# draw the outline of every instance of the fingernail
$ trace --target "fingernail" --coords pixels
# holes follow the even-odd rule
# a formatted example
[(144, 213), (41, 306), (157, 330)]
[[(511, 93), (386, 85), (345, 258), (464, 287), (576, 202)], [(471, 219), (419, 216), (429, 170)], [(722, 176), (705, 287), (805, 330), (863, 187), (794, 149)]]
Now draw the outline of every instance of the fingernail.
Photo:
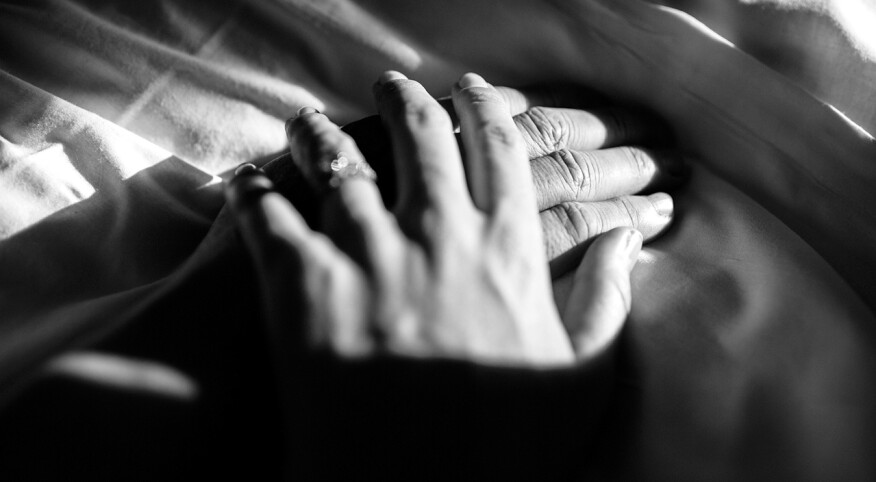
[(238, 176), (243, 175), (257, 171), (258, 167), (251, 163), (244, 163), (237, 167), (234, 172), (234, 176)]
[(265, 172), (252, 163), (243, 163), (235, 169), (234, 174), (225, 184), (225, 189), (226, 195), (230, 203), (234, 206), (240, 206), (261, 195), (273, 189), (273, 184), (267, 175), (257, 175)]
[(649, 196), (649, 201), (651, 202), (658, 214), (664, 217), (669, 217), (673, 214), (674, 208), (674, 203), (672, 198), (668, 194), (662, 193), (657, 193)]
[(629, 258), (629, 261), (633, 263), (638, 260), (638, 254), (641, 249), (643, 242), (643, 236), (640, 231), (631, 228), (629, 231), (625, 248), (627, 254)]
[(382, 73), (378, 78), (377, 83), (381, 85), (390, 81), (394, 80), (407, 79), (405, 75), (397, 71), (389, 70)]
[(284, 125), (285, 129), (288, 133), (291, 123), (297, 118), (302, 115), (306, 114), (317, 113), (317, 114), (321, 112), (318, 109), (308, 106), (304, 106), (299, 109), (295, 115), (287, 119)]
[(473, 73), (466, 73), (459, 79), (458, 84), (460, 88), (479, 87), (488, 87), (488, 83), (486, 82), (484, 78), (477, 74)]

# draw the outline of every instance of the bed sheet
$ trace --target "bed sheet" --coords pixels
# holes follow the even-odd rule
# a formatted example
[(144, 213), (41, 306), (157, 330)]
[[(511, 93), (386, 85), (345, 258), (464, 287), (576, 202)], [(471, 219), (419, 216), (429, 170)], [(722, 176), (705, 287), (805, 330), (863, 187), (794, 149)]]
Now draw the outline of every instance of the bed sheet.
[[(303, 105), (315, 106), (342, 124), (371, 113), (370, 84), (383, 69), (401, 69), (439, 96), (466, 70), (478, 71), (495, 84), (516, 85), (562, 81), (580, 84), (652, 109), (668, 120), (694, 167), (690, 183), (675, 193), (678, 216), (666, 236), (644, 248), (634, 274), (633, 310), (624, 337), (624, 361), (619, 392), (598, 449), (578, 460), (582, 474), (606, 478), (697, 479), (784, 478), (826, 480), (873, 479), (876, 418), (874, 308), (876, 304), (876, 143), (866, 130), (876, 127), (873, 38), (854, 21), (874, 17), (873, 2), (669, 2), (710, 23), (724, 38), (680, 11), (631, 0), (425, 2), (262, 0), (216, 3), (184, 0), (136, 3), (86, 1), (3, 2), (0, 6), (0, 234), (0, 421), (0, 457), (12, 473), (37, 470), (29, 461), (38, 453), (66, 468), (138, 470), (141, 476), (184, 473), (215, 457), (264, 462), (276, 453), (257, 427), (272, 425), (272, 412), (258, 405), (256, 393), (269, 400), (261, 341), (251, 312), (257, 301), (252, 274), (223, 210), (221, 176), (239, 162), (268, 160), (284, 150), (283, 120)], [(127, 360), (176, 374), (178, 383), (166, 398), (82, 386), (51, 373), (52, 361), (70, 352)], [(242, 452), (210, 442), (228, 433), (262, 439)]]

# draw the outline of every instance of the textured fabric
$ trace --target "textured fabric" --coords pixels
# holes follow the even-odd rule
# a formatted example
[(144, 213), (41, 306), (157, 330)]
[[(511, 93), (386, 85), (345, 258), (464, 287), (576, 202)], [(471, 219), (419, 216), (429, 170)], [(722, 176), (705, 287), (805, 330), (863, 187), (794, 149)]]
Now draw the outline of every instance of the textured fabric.
[[(202, 464), (228, 459), (228, 474), (247, 474), (253, 462), (268, 464), (275, 452), (273, 408), (265, 409), (256, 400), (270, 400), (252, 275), (226, 217), (218, 175), (241, 162), (267, 160), (284, 149), (283, 119), (304, 105), (315, 106), (342, 124), (371, 113), (370, 84), (383, 69), (400, 69), (440, 96), (465, 70), (477, 71), (496, 84), (523, 85), (549, 81), (574, 82), (650, 108), (667, 119), (694, 166), (691, 182), (674, 194), (678, 213), (672, 230), (644, 249), (634, 273), (633, 311), (626, 331), (620, 389), (596, 449), (571, 462), (586, 476), (693, 479), (789, 478), (823, 480), (873, 479), (875, 468), (867, 455), (876, 447), (874, 312), (876, 301), (876, 143), (865, 130), (876, 128), (874, 43), (855, 21), (873, 14), (872, 1), (754, 2), (668, 1), (708, 22), (739, 49), (683, 13), (634, 0), (409, 2), (385, 1), (114, 2), (86, 0), (0, 3), (0, 237), (0, 446), (1, 466), (22, 477), (50, 469), (27, 462), (40, 453), (59, 470), (112, 476), (125, 469), (142, 478), (201, 473)], [(58, 356), (73, 351), (117, 357), (175, 374), (184, 389), (132, 395), (62, 379), (51, 368)], [(230, 435), (252, 441), (246, 444), (219, 443)]]

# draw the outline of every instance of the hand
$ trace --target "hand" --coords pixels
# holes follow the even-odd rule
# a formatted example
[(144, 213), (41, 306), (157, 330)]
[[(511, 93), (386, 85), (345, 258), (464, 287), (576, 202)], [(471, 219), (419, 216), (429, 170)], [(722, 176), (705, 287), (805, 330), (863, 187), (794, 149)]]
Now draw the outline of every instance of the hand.
[[(330, 478), (348, 470), (392, 478), (409, 478), (425, 472), (448, 478), (508, 475), (530, 478), (555, 470), (568, 479), (569, 461), (581, 451), (607, 405), (611, 380), (610, 348), (629, 311), (629, 273), (641, 245), (641, 234), (629, 228), (617, 228), (594, 242), (579, 269), (573, 301), (564, 307), (570, 332), (564, 331), (551, 298), (535, 198), (524, 144), (500, 95), (477, 76), (465, 75), (453, 92), (468, 160), (465, 172), (447, 114), (417, 83), (386, 73), (374, 91), (391, 139), (397, 167), (398, 200), (390, 213), (384, 208), (377, 188), (369, 179), (349, 177), (335, 189), (325, 189), (325, 172), (318, 167), (342, 156), (354, 164), (363, 159), (353, 140), (320, 114), (305, 109), (288, 126), (291, 154), (309, 181), (323, 190), (320, 233), (310, 229), (285, 197), (277, 193), (268, 177), (249, 165), (226, 186), (230, 208), (260, 276), (283, 399), (289, 470), (306, 478)], [(489, 368), (445, 361), (449, 358), (504, 365), (543, 366), (568, 365), (577, 358), (581, 362), (565, 371)], [(414, 357), (370, 357), (360, 364), (356, 358), (381, 353)], [(335, 354), (327, 358), (315, 356), (321, 347)]]
[[(452, 94), (468, 159), (465, 173), (448, 114), (415, 82), (389, 72), (375, 89), (379, 110), (391, 138), (397, 173), (398, 200), (392, 212), (385, 210), (375, 184), (359, 177), (346, 180), (324, 198), (323, 233), (313, 232), (284, 197), (274, 192), (267, 177), (252, 170), (229, 183), (228, 198), (245, 241), (256, 262), (267, 301), (266, 309), (283, 350), (317, 346), (348, 357), (384, 353), (424, 357), (449, 357), (485, 363), (536, 366), (570, 364), (576, 358), (586, 361), (604, 354), (619, 331), (630, 308), (629, 275), (643, 240), (637, 230), (618, 228), (595, 242), (579, 268), (571, 302), (564, 309), (569, 334), (564, 330), (552, 300), (526, 146), (501, 95), (476, 75), (465, 75)], [(364, 160), (354, 141), (319, 113), (305, 112), (288, 124), (291, 154), (307, 178), (317, 185), (326, 182), (320, 170), (343, 152), (352, 164)]]
[[(671, 197), (657, 190), (674, 188), (685, 179), (686, 168), (680, 155), (661, 146), (668, 145), (670, 134), (652, 114), (638, 110), (609, 106), (606, 100), (579, 88), (532, 89), (523, 91), (504, 87), (495, 88), (507, 103), (526, 145), (532, 171), (548, 257), (551, 261), (552, 274), (556, 277), (575, 268), (588, 244), (599, 235), (619, 226), (631, 226), (643, 233), (646, 242), (662, 234), (671, 222), (674, 210)], [(353, 137), (367, 157), (390, 157), (389, 139), (376, 115), (352, 123), (342, 128)], [(381, 189), (385, 199), (390, 203), (395, 200), (391, 185), (384, 184)], [(456, 118), (451, 99), (438, 100), (456, 122)], [(392, 177), (392, 171), (378, 163), (376, 167), (383, 177)]]

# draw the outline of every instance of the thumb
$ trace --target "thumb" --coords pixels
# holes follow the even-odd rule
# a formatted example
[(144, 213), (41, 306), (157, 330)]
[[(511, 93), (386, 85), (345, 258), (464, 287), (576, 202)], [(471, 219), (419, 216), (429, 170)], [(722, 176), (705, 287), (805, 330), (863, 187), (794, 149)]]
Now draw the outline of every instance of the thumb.
[(623, 227), (614, 229), (596, 239), (588, 250), (577, 270), (570, 295), (564, 311), (564, 319), (579, 361), (585, 363), (607, 356), (631, 310), (631, 296), (630, 273), (635, 264), (642, 245), (643, 238), (640, 232), (633, 228)]

